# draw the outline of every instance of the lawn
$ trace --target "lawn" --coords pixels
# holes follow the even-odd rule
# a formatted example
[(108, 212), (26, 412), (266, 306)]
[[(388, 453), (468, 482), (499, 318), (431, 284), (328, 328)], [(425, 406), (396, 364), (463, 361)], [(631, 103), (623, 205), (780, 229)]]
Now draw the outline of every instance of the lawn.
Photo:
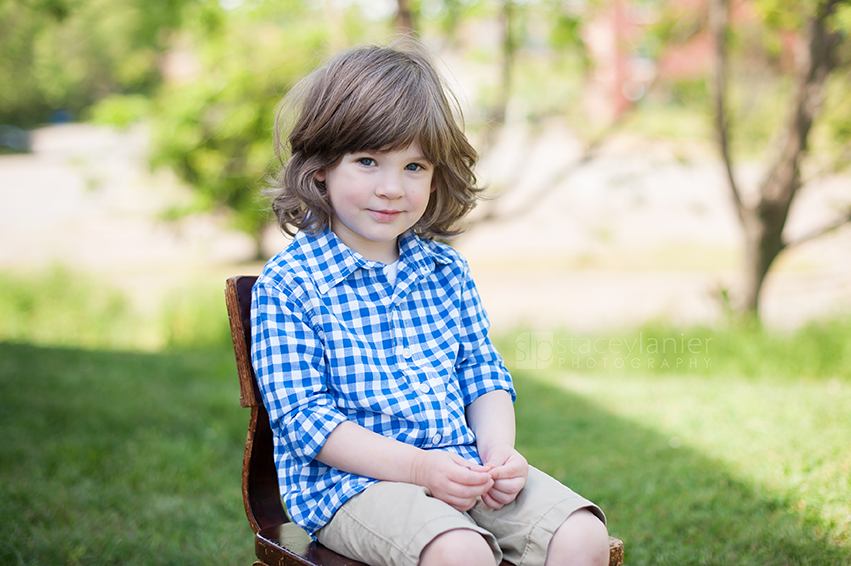
[[(608, 515), (611, 533), (625, 541), (627, 565), (846, 565), (851, 563), (851, 391), (848, 321), (820, 324), (786, 336), (750, 329), (645, 329), (638, 331), (647, 344), (655, 336), (680, 336), (713, 344), (710, 367), (676, 367), (676, 354), (660, 357), (644, 351), (638, 363), (603, 368), (594, 351), (582, 353), (576, 340), (578, 362), (553, 363), (544, 369), (516, 369), (518, 446), (530, 461), (599, 503)], [(241, 503), (240, 470), (248, 413), (238, 405), (238, 386), (231, 352), (206, 322), (206, 338), (193, 342), (185, 329), (172, 347), (133, 347), (132, 340), (115, 344), (115, 323), (77, 339), (64, 333), (59, 347), (47, 313), (31, 319), (19, 316), (16, 328), (0, 326), (0, 564), (183, 564), (251, 564), (254, 545)], [(499, 344), (513, 370), (517, 334), (504, 336)], [(0, 309), (8, 313), (35, 303), (19, 295), (14, 306), (0, 296)], [(191, 329), (191, 307), (164, 318)], [(88, 309), (76, 306), (77, 324), (94, 329), (84, 318)], [(599, 337), (587, 338), (600, 347)]]
[(0, 537), (0, 564), (108, 564), (125, 563), (159, 565), (195, 563), (214, 564), (251, 564), (254, 543), (241, 505), (241, 463), (248, 415), (238, 404), (238, 387), (229, 351), (215, 351), (154, 354), (49, 348), (10, 343), (0, 344)]
[(827, 384), (719, 379), (689, 377), (557, 375), (544, 379), (520, 375), (516, 377), (522, 401), (517, 403), (520, 448), (530, 460), (599, 503), (609, 515), (611, 533), (625, 540), (628, 564), (785, 565), (851, 565), (851, 453), (847, 448), (851, 432), (851, 387), (844, 383), (841, 392), (830, 393)]

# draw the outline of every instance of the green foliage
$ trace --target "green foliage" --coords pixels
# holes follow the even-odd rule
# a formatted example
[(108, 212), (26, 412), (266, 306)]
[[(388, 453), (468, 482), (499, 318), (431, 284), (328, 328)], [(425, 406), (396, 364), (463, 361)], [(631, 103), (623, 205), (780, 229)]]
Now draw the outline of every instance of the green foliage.
[(323, 28), (315, 14), (300, 8), (298, 3), (289, 2), (272, 9), (265, 4), (258, 8), (233, 11), (225, 17), (218, 5), (206, 4), (198, 8), (197, 25), (186, 32), (183, 42), (195, 46), (187, 49), (188, 56), (195, 58), (200, 69), (197, 76), (186, 82), (167, 85), (155, 99), (151, 162), (154, 167), (167, 166), (195, 190), (196, 202), (187, 212), (199, 210), (222, 210), (231, 214), (234, 226), (258, 239), (269, 218), (259, 195), (273, 160), (272, 139), (276, 108), (283, 94), (309, 70), (315, 52), (322, 48)]
[[(548, 42), (557, 55), (573, 57), (577, 59), (580, 68), (572, 73), (564, 73), (564, 69), (560, 69), (555, 72), (567, 79), (574, 78), (579, 79), (593, 64), (583, 36), (583, 26), (585, 22), (580, 13), (567, 9), (563, 3), (557, 2), (552, 5), (546, 19), (550, 24)], [(581, 92), (581, 88), (573, 87), (577, 89), (577, 94)], [(559, 95), (551, 98), (560, 99)]]
[(758, 0), (753, 4), (757, 12), (768, 26), (775, 28), (797, 30), (803, 28), (807, 12), (807, 8), (812, 8), (813, 1), (796, 0), (792, 1), (786, 0)]
[(706, 81), (702, 79), (679, 79), (681, 80), (672, 81), (669, 86), (670, 103), (682, 107), (693, 107), (705, 105), (709, 103), (709, 95), (707, 89)]
[(837, 6), (835, 15), (832, 19), (831, 24), (831, 30), (839, 31), (847, 35), (851, 30), (851, 3), (847, 2), (842, 2)]
[(664, 5), (656, 1), (654, 12), (656, 16), (655, 21), (648, 25), (645, 34), (642, 39), (643, 54), (654, 59), (659, 57), (665, 49), (682, 45), (693, 39), (695, 35), (705, 28), (707, 15), (707, 8), (699, 9), (683, 4), (669, 3)]
[(0, 123), (28, 126), (46, 122), (54, 110), (63, 109), (79, 115), (91, 104), (109, 93), (122, 92), (150, 92), (159, 82), (158, 58), (166, 47), (164, 31), (180, 25), (182, 1), (177, 0), (52, 0), (45, 2), (26, 2), (8, 1), (0, 3), (0, 82)]
[(148, 117), (151, 111), (151, 102), (148, 97), (138, 94), (124, 95), (116, 94), (107, 97), (97, 102), (89, 111), (93, 123), (100, 125), (113, 126), (119, 129), (124, 130)]
[(832, 169), (839, 170), (846, 169), (851, 163), (851, 81), (846, 77), (834, 75), (828, 82), (822, 117), (817, 123), (811, 136), (813, 153), (823, 156), (828, 160)]
[[(753, 4), (757, 18), (734, 18), (728, 33), (729, 55), (727, 85), (727, 109), (732, 153), (736, 159), (763, 158), (771, 151), (770, 142), (788, 122), (795, 84), (793, 38), (804, 33), (805, 23), (816, 8), (816, 0), (797, 0), (793, 2), (774, 0), (760, 0)], [(706, 123), (702, 137), (709, 140), (712, 136), (710, 98), (705, 81), (710, 77), (703, 76), (695, 78), (657, 78), (652, 91), (639, 104), (637, 115), (625, 126), (644, 133), (669, 136), (683, 130), (674, 124), (683, 119), (683, 110), (696, 116), (701, 115)], [(848, 61), (847, 51), (839, 59), (840, 68), (831, 75), (824, 103), (824, 113), (817, 118), (810, 140), (811, 153), (835, 169), (848, 167), (851, 108), (847, 103), (851, 83), (846, 69)], [(641, 41), (639, 51), (653, 58), (658, 58), (706, 32), (707, 13), (666, 5)], [(843, 1), (832, 19), (832, 27), (841, 31), (846, 38), (851, 30), (851, 5)]]
[(554, 20), (550, 32), (550, 42), (556, 49), (569, 48), (579, 48), (584, 49), (584, 43), (581, 37), (581, 27), (582, 21), (577, 17), (571, 14), (559, 13)]

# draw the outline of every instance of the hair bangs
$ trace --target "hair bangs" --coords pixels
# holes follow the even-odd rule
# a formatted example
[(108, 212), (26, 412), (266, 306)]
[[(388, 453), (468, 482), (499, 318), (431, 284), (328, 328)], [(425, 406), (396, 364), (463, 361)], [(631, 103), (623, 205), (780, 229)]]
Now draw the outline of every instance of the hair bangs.
[(419, 142), (426, 158), (435, 163), (443, 162), (446, 153), (445, 140), (439, 133), (445, 132), (448, 125), (442, 109), (444, 93), (431, 87), (430, 81), (423, 80), (424, 68), (406, 61), (370, 73), (357, 85), (328, 122), (328, 127), (337, 132), (346, 132), (337, 136), (332, 152), (338, 155), (360, 151), (392, 151), (406, 148), (415, 142)]

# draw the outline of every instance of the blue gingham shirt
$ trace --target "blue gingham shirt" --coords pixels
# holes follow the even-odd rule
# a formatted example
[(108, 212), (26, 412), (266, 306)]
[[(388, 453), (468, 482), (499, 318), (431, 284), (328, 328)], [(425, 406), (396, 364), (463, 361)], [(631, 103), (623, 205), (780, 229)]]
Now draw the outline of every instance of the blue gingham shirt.
[(420, 238), (408, 231), (399, 238), (400, 256), (395, 284), (389, 281), (380, 262), (370, 261), (344, 245), (330, 229), (313, 235), (300, 231), (288, 248), (269, 260), (253, 289), (251, 313), (252, 359), (263, 400), (269, 413), (281, 493), (292, 520), (312, 535), (329, 521), (342, 504), (377, 480), (335, 470), (315, 459), (335, 426), (348, 419), (380, 434), (425, 449), (447, 450), (479, 463), (474, 434), (465, 421), (465, 407), (481, 395), (494, 390), (506, 390), (515, 395), (510, 376), (488, 336), (488, 320), (464, 258), (448, 246)]

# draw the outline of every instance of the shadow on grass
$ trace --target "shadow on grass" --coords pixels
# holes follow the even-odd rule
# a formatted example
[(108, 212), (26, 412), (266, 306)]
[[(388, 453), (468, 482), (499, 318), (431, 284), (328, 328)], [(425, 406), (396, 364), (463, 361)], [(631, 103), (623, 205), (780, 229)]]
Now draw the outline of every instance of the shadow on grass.
[[(185, 564), (249, 564), (253, 560), (252, 537), (241, 505), (240, 472), (248, 413), (238, 405), (238, 386), (230, 350), (152, 354), (56, 349), (0, 342), (0, 564)], [(518, 375), (518, 447), (530, 461), (601, 505), (609, 516), (611, 533), (625, 540), (628, 564), (687, 564), (834, 565), (851, 563), (851, 549), (829, 546), (819, 532), (819, 523), (787, 502), (757, 492), (725, 471), (724, 466), (686, 448), (671, 449), (668, 438), (607, 413), (567, 392)]]
[(825, 540), (822, 528), (815, 516), (798, 510), (795, 503), (760, 493), (725, 470), (724, 465), (686, 447), (672, 448), (668, 438), (607, 413), (566, 391), (515, 373), (517, 391), (518, 448), (532, 464), (545, 470), (601, 506), (608, 515), (610, 533), (624, 540), (627, 565), (739, 565), (830, 565), (851, 564), (851, 548), (832, 546)]

